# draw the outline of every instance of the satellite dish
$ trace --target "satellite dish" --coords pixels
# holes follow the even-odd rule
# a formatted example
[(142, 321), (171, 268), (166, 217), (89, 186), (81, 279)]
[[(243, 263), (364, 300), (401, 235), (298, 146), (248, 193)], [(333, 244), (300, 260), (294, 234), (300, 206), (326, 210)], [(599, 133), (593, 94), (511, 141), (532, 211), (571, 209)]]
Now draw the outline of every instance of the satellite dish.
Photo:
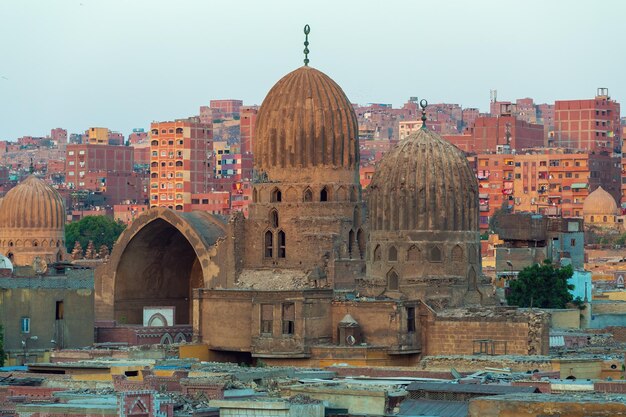
[(348, 335), (346, 338), (346, 342), (349, 346), (353, 346), (356, 342), (356, 340), (354, 336), (352, 335)]
[(38, 275), (42, 275), (46, 273), (48, 268), (47, 262), (39, 257), (35, 257), (33, 261), (32, 267), (36, 274)]

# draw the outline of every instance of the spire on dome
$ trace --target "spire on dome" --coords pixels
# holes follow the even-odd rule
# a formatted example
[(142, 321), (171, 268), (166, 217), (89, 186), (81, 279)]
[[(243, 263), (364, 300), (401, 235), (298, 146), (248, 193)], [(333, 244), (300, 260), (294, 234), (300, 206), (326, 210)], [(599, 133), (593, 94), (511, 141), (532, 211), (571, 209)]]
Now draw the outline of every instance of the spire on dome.
[(423, 124), (422, 125), (421, 129), (426, 130), (427, 130), (427, 126), (426, 123), (427, 119), (426, 114), (426, 108), (428, 105), (428, 103), (426, 99), (422, 99), (420, 102), (420, 106), (422, 109), (422, 114), (421, 119)]
[(308, 39), (308, 35), (310, 32), (310, 27), (307, 23), (304, 27), (305, 40), (304, 45), (305, 47), (304, 52), (305, 56), (304, 63), (305, 66), (308, 66), (309, 61), (308, 57), (309, 51), (308, 46), (309, 44)]

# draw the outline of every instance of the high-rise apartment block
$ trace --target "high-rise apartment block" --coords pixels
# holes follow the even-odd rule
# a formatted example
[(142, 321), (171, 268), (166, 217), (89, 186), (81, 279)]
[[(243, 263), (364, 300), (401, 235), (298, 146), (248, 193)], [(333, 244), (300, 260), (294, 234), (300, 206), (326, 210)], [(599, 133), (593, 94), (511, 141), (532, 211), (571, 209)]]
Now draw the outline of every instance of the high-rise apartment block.
[(611, 99), (607, 88), (599, 88), (595, 98), (583, 100), (560, 100), (555, 102), (554, 114), (555, 124), (554, 141), (556, 146), (564, 148), (611, 152), (620, 150), (620, 104)]
[(211, 165), (211, 157), (213, 149), (212, 132), (212, 125), (208, 123), (202, 123), (198, 117), (165, 122), (156, 122), (151, 124), (150, 145), (150, 207), (166, 207), (180, 211), (192, 211), (192, 194), (199, 194), (209, 192), (209, 182), (214, 169)]

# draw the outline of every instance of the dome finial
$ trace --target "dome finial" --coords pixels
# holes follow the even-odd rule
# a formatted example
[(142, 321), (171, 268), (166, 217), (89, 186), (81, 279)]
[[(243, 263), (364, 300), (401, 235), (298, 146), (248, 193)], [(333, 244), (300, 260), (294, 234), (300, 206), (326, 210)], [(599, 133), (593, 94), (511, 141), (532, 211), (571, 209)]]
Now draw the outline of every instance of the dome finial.
[(308, 46), (309, 44), (308, 39), (308, 35), (310, 32), (310, 27), (307, 23), (304, 27), (305, 40), (304, 44), (305, 48), (304, 51), (305, 57), (304, 62), (305, 66), (308, 66), (309, 61), (308, 57), (309, 51)]
[(422, 99), (420, 102), (420, 106), (422, 109), (422, 114), (421, 119), (423, 124), (422, 125), (421, 129), (426, 130), (427, 130), (426, 122), (427, 120), (426, 112), (426, 108), (428, 105), (428, 103), (426, 99)]

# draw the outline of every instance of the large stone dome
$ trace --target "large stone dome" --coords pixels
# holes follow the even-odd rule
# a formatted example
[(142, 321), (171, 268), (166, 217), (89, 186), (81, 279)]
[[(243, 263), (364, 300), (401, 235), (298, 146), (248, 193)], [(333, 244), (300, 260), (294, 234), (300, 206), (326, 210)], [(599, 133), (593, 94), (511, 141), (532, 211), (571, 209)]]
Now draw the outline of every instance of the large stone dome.
[(305, 182), (318, 173), (320, 168), (334, 168), (339, 175), (335, 179), (339, 181), (353, 181), (358, 172), (359, 155), (357, 118), (350, 102), (338, 84), (325, 74), (311, 67), (303, 66), (286, 75), (275, 84), (267, 95), (260, 108), (256, 122), (254, 150), (256, 171), (267, 175), (269, 181)]
[(488, 279), (481, 274), (481, 266), (478, 217), (478, 182), (463, 152), (431, 131), (422, 128), (400, 142), (385, 155), (379, 164), (368, 188), (369, 236), (367, 259), (368, 284), (364, 288), (393, 297), (401, 294), (410, 298), (419, 298), (436, 309), (455, 306), (490, 303)]
[(0, 206), (0, 247), (3, 253), (17, 266), (32, 265), (36, 258), (48, 262), (52, 262), (62, 259), (65, 253), (64, 229), (65, 217), (65, 210), (63, 200), (57, 191), (43, 181), (31, 175), (6, 194)]
[(9, 191), (3, 199), (0, 209), (0, 228), (33, 228), (59, 230), (63, 230), (65, 221), (65, 210), (63, 200), (57, 191), (43, 181), (32, 175)]
[(398, 144), (384, 156), (377, 169), (368, 188), (368, 205), (370, 216), (370, 231), (381, 230), (460, 231), (478, 231), (478, 185), (475, 175), (463, 153), (457, 148), (430, 130), (420, 129)]
[(613, 196), (600, 186), (598, 188), (588, 195), (583, 204), (583, 216), (596, 215), (604, 216), (602, 215), (612, 216), (620, 214), (617, 204)]

